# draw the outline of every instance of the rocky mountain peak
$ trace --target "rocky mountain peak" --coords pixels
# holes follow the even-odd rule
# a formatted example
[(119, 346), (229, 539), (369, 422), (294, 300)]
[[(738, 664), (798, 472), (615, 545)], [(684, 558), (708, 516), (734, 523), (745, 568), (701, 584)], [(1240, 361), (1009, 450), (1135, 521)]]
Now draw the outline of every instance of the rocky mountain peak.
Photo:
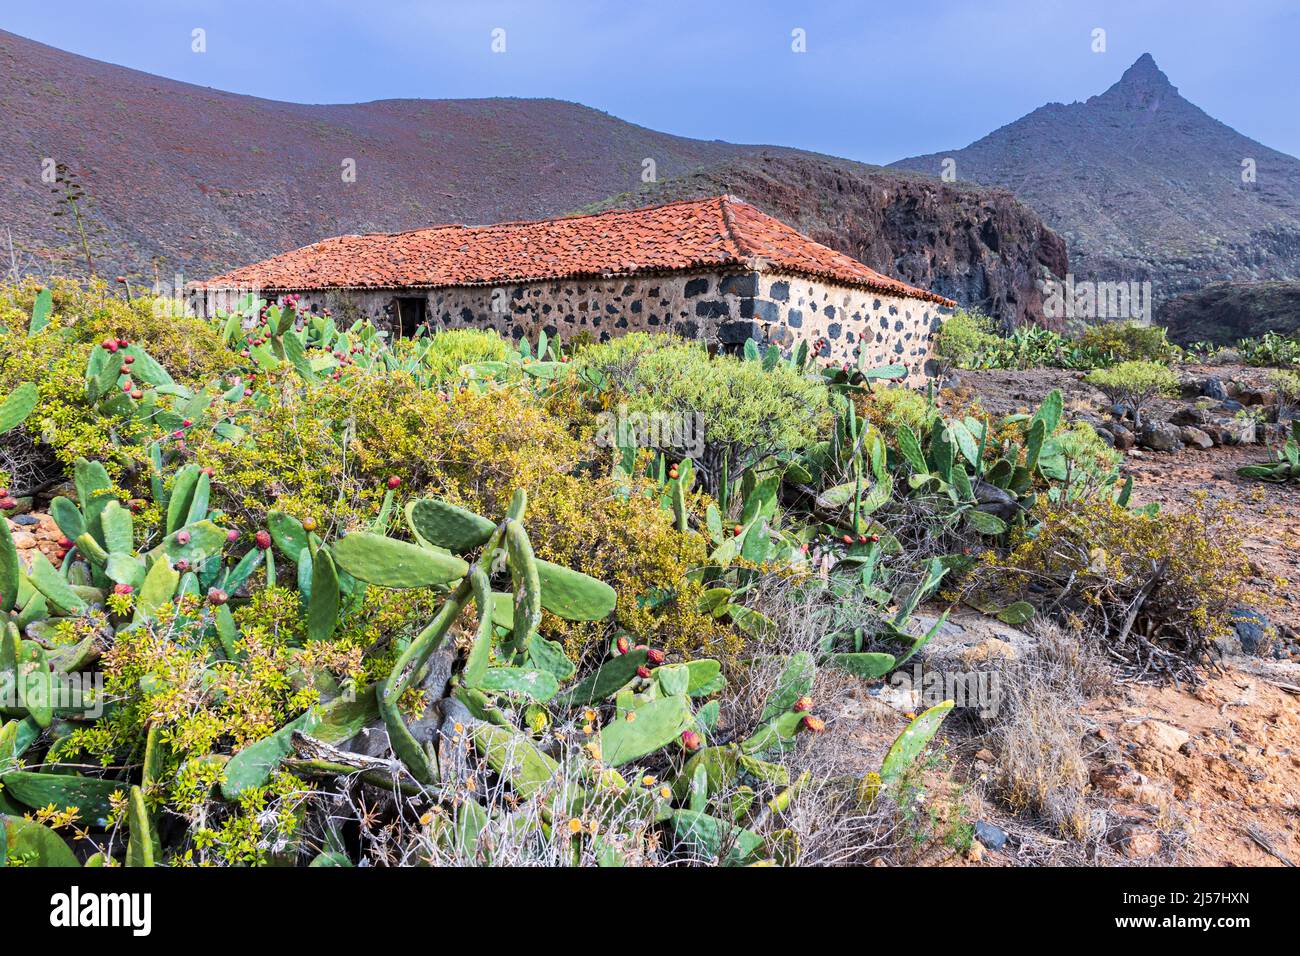
[(1143, 53), (1124, 73), (1119, 80), (1104, 93), (1091, 99), (1105, 103), (1117, 103), (1126, 109), (1145, 110), (1156, 110), (1169, 101), (1179, 97), (1177, 90), (1157, 65), (1150, 53)]

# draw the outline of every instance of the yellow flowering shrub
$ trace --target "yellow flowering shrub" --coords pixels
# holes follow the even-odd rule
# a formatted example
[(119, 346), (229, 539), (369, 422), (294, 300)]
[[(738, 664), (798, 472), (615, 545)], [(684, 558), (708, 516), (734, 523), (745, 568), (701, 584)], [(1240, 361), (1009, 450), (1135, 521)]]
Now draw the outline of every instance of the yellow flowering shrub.
[(901, 386), (886, 385), (873, 388), (869, 394), (855, 396), (857, 413), (880, 429), (890, 442), (898, 430), (906, 424), (917, 437), (925, 437), (938, 414), (937, 410), (927, 402), (925, 396), (912, 389)]
[[(645, 642), (682, 657), (711, 656), (734, 659), (743, 641), (733, 629), (696, 608), (701, 586), (685, 579), (686, 571), (705, 562), (709, 548), (706, 539), (697, 534), (683, 534), (674, 527), (671, 514), (660, 506), (657, 499), (640, 494), (621, 496), (614, 481), (556, 474), (531, 493), (526, 524), (539, 557), (586, 573), (610, 584), (618, 594), (616, 621), (638, 642)], [(563, 638), (567, 651), (577, 661), (608, 636), (601, 625), (567, 623), (547, 615), (543, 630)]]
[[(1124, 508), (1105, 495), (1055, 503), (1040, 495), (1033, 517), (1040, 522), (1033, 535), (1021, 534), (1007, 553), (985, 552), (965, 583), (965, 590), (980, 606), (1026, 600), (1036, 604), (1047, 602), (1077, 617), (1097, 633), (1114, 639), (1122, 635), (1142, 662), (1151, 662), (1160, 649), (1184, 659), (1201, 660), (1210, 652), (1210, 642), (1231, 630), (1230, 609), (1258, 600), (1251, 590), (1249, 560), (1244, 546), (1247, 530), (1233, 503), (1197, 493), (1184, 510), (1152, 513)], [(1125, 613), (1136, 604), (1137, 611), (1131, 623)]]

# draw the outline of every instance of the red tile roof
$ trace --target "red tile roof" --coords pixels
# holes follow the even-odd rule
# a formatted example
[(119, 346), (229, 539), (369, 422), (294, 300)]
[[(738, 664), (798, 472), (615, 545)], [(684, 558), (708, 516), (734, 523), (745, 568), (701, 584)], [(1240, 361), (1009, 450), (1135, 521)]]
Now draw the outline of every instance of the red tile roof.
[(484, 226), (449, 225), (392, 234), (349, 235), (331, 238), (224, 274), (194, 286), (201, 289), (256, 287), (273, 292), (334, 288), (430, 288), (476, 285), (499, 285), (541, 280), (627, 276), (720, 267), (727, 270), (757, 270), (806, 276), (844, 285), (952, 305), (950, 300), (877, 273), (852, 258), (813, 241), (787, 225), (728, 195), (635, 209)]

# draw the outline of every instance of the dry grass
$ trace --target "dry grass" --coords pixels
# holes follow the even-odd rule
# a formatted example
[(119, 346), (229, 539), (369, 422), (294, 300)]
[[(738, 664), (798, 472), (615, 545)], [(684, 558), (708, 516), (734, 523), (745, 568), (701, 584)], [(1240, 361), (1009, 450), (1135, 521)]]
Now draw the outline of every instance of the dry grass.
[(995, 755), (995, 793), (1012, 812), (1035, 814), (1063, 836), (1080, 841), (1096, 836), (1095, 823), (1088, 801), (1089, 771), (1084, 741), (1088, 726), (1081, 712), (1086, 699), (1103, 691), (1111, 682), (1110, 669), (1095, 646), (1080, 635), (1049, 623), (1035, 625), (1036, 649), (1002, 669), (1002, 707), (993, 721), (989, 742)]

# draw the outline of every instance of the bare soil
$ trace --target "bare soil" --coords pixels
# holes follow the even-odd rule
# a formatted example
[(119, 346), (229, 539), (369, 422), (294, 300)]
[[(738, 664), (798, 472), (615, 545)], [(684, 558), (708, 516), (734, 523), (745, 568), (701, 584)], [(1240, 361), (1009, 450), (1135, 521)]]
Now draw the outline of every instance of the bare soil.
[[(1300, 662), (1291, 659), (1300, 629), (1300, 488), (1238, 478), (1236, 468), (1265, 459), (1266, 447), (1258, 444), (1166, 453), (1143, 450), (1127, 454), (1121, 470), (1134, 478), (1134, 499), (1177, 511), (1195, 491), (1234, 501), (1254, 529), (1247, 541), (1262, 609), (1290, 642), (1280, 659), (1236, 656), (1198, 687), (1128, 684), (1089, 702), (1085, 711), (1090, 772), (1089, 802), (1101, 823), (1091, 847), (1062, 840), (1038, 822), (1006, 814), (983, 782), (991, 766), (973, 751), (979, 740), (955, 744), (958, 773), (973, 785), (966, 798), (973, 817), (997, 825), (1012, 836), (1001, 851), (978, 847), (959, 862), (969, 865), (1086, 862), (1103, 865), (1157, 865), (1175, 863), (1220, 866), (1300, 866)], [(1054, 388), (1062, 390), (1067, 414), (1104, 416), (1106, 397), (1083, 382), (1083, 373), (1048, 369), (962, 372), (959, 388), (944, 393), (945, 402), (957, 406), (975, 400), (993, 415), (1031, 410)], [(1183, 366), (1184, 377), (1234, 379), (1257, 388), (1266, 384), (1267, 370), (1239, 367)], [(1151, 414), (1165, 419), (1189, 400), (1173, 399), (1158, 402)]]

